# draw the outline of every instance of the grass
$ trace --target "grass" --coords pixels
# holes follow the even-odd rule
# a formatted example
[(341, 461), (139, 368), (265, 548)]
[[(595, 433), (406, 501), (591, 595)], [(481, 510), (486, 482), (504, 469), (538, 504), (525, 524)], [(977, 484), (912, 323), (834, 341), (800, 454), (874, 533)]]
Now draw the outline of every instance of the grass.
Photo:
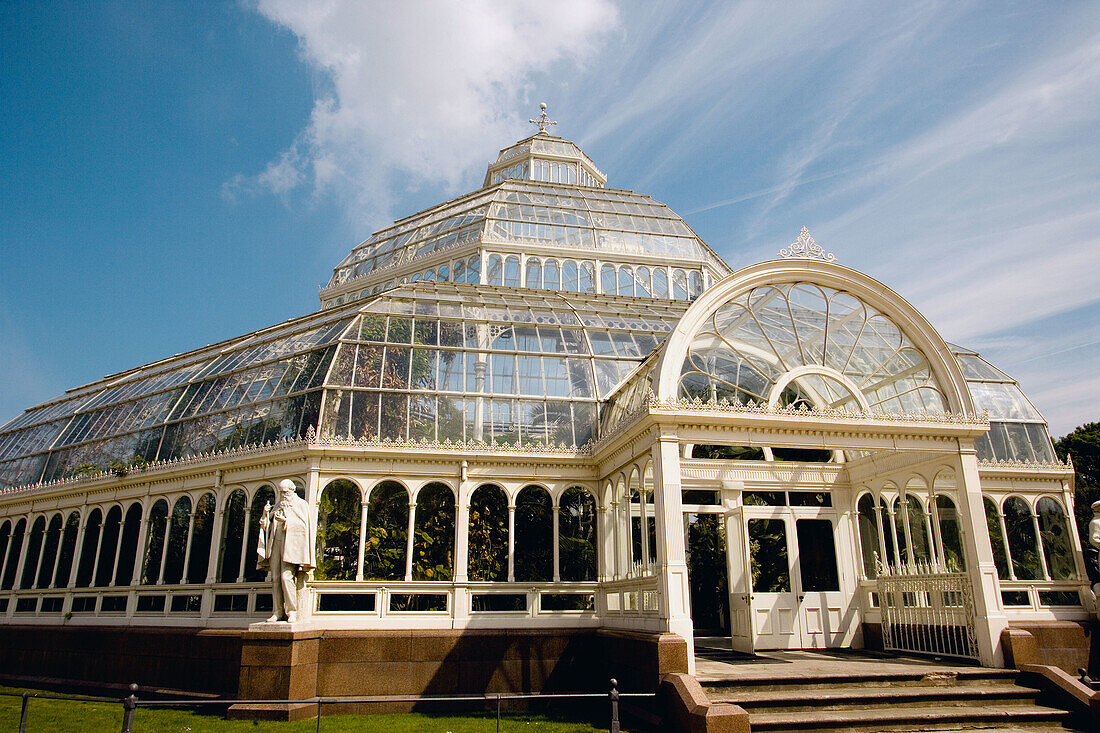
[[(316, 719), (292, 722), (228, 721), (223, 718), (224, 710), (218, 706), (200, 713), (197, 708), (183, 709), (139, 706), (134, 717), (134, 733), (154, 732), (161, 733), (314, 733), (317, 729)], [(495, 715), (487, 713), (461, 715), (411, 713), (373, 716), (351, 715), (324, 716), (319, 729), (325, 733), (345, 733), (381, 730), (385, 733), (493, 733), (497, 730)], [(31, 698), (28, 709), (27, 733), (50, 732), (50, 733), (120, 731), (123, 713), (121, 702), (52, 700)], [(595, 733), (607, 730), (606, 721), (596, 728), (581, 715), (570, 719), (558, 715), (527, 712), (502, 713), (501, 733)], [(0, 731), (18, 730), (21, 707), (21, 698), (4, 695), (0, 697)], [(23, 688), (0, 687), (0, 692), (22, 694)]]

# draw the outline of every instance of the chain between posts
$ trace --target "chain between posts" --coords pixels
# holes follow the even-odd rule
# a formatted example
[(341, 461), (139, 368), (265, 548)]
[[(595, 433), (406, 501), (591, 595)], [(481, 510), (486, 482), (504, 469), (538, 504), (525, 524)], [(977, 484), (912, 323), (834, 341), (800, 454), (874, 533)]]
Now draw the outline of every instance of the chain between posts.
[[(327, 698), (320, 696), (305, 700), (245, 700), (213, 699), (141, 700), (137, 695), (138, 685), (134, 683), (129, 685), (130, 694), (122, 698), (107, 698), (81, 697), (24, 691), (20, 693), (0, 692), (0, 696), (21, 697), (21, 709), (19, 733), (26, 733), (29, 703), (32, 697), (80, 702), (106, 702), (121, 703), (123, 707), (122, 733), (133, 733), (135, 714), (139, 704), (159, 707), (248, 704), (315, 704), (317, 709), (316, 731), (320, 732), (323, 706), (330, 703), (395, 703), (399, 702), (428, 703), (495, 701), (496, 728), (499, 733), (501, 724), (503, 701), (508, 700), (530, 700), (534, 699), (557, 700), (594, 700), (606, 697), (604, 693), (521, 693), (515, 694), (493, 693), (483, 695), (384, 697), (351, 697)], [(609, 733), (621, 733), (619, 710), (620, 699), (624, 697), (655, 698), (657, 693), (620, 693), (616, 679), (610, 679), (610, 690), (605, 694), (610, 706)]]

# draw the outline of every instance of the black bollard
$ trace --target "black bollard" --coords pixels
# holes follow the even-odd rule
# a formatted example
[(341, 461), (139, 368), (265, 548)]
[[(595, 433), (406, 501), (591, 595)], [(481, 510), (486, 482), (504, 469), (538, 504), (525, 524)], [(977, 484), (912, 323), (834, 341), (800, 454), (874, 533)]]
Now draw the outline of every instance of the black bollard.
[(609, 697), (611, 709), (611, 717), (609, 733), (620, 733), (619, 710), (619, 693), (617, 689), (617, 680), (613, 678), (609, 681), (611, 686), (609, 693)]
[(121, 733), (133, 733), (133, 719), (137, 701), (136, 692), (139, 686), (133, 682), (129, 687), (131, 694), (122, 700), (124, 709), (124, 713)]
[(22, 692), (21, 715), (19, 729), (19, 733), (25, 733), (27, 720), (29, 700), (31, 693), (27, 691)]

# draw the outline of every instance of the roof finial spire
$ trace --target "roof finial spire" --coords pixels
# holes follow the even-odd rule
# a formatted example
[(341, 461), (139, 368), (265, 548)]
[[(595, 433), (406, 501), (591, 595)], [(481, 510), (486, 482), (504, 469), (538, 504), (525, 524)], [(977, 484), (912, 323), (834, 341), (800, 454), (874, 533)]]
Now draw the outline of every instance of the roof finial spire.
[(797, 240), (786, 248), (781, 249), (780, 256), (784, 258), (801, 258), (820, 259), (829, 262), (835, 262), (837, 257), (832, 253), (827, 253), (814, 239), (809, 233), (807, 227), (803, 226)]
[(558, 124), (550, 119), (546, 112), (547, 105), (544, 101), (540, 105), (541, 113), (539, 117), (528, 121), (539, 126), (539, 133), (549, 134), (548, 131), (549, 126)]

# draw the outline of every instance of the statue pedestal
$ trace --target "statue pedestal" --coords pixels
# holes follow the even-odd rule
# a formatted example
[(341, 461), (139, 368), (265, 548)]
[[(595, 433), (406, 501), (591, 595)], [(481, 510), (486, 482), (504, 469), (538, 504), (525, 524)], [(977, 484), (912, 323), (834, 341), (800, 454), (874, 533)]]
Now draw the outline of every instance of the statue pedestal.
[(253, 624), (242, 636), (241, 660), (238, 699), (264, 701), (253, 703), (242, 703), (231, 706), (228, 712), (229, 719), (276, 720), (297, 720), (315, 717), (318, 706), (308, 703), (290, 703), (273, 701), (310, 699), (317, 695), (317, 669), (319, 642), (324, 630), (310, 628), (309, 622), (262, 622)]

